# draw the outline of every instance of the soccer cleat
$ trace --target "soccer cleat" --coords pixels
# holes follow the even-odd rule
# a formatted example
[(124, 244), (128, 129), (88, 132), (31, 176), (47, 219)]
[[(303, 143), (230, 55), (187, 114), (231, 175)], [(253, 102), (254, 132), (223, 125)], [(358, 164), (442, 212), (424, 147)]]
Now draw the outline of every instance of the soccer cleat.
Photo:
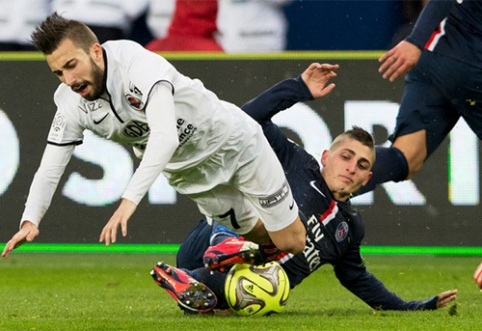
[(205, 251), (203, 258), (205, 267), (212, 270), (217, 270), (224, 272), (226, 266), (230, 266), (234, 264), (262, 264), (263, 260), (259, 250), (259, 246), (252, 242), (246, 241), (242, 238), (233, 238), (235, 237), (226, 239), (218, 244), (210, 247)]
[(473, 277), (474, 280), (482, 291), (482, 263), (480, 263), (480, 264), (476, 270)]
[(196, 280), (185, 271), (181, 269), (170, 266), (160, 261), (151, 271), (151, 275), (156, 283), (167, 291), (182, 307), (191, 311), (203, 313), (211, 311), (217, 305), (217, 298), (213, 291), (204, 284)]

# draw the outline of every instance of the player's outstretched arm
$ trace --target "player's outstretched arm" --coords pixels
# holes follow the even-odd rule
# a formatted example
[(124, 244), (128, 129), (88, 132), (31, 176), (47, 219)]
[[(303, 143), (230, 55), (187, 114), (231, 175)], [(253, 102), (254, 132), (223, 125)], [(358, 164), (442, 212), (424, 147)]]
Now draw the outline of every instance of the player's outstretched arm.
[(379, 61), (381, 64), (379, 71), (384, 79), (388, 79), (392, 82), (396, 80), (399, 77), (403, 76), (409, 72), (418, 62), (422, 52), (418, 47), (406, 41), (402, 41), (380, 57)]
[(437, 309), (445, 307), (451, 302), (455, 300), (458, 292), (459, 291), (455, 289), (455, 290), (446, 291), (439, 294), (438, 297), (437, 303), (436, 305)]
[(129, 219), (135, 211), (137, 207), (135, 203), (129, 200), (124, 198), (121, 202), (118, 208), (103, 229), (99, 238), (99, 242), (105, 242), (106, 246), (116, 242), (118, 228), (121, 227), (121, 232), (124, 237), (127, 235), (127, 223)]
[(24, 221), (22, 225), (20, 230), (14, 235), (6, 245), (2, 253), (2, 258), (7, 258), (11, 251), (20, 246), (26, 242), (33, 242), (34, 238), (38, 236), (39, 232), (38, 227), (34, 224), (28, 221)]
[(339, 69), (339, 65), (313, 63), (302, 73), (301, 77), (302, 79), (309, 89), (314, 99), (323, 97), (330, 93), (335, 87), (334, 83), (327, 85), (328, 82), (333, 78), (337, 76), (335, 70)]

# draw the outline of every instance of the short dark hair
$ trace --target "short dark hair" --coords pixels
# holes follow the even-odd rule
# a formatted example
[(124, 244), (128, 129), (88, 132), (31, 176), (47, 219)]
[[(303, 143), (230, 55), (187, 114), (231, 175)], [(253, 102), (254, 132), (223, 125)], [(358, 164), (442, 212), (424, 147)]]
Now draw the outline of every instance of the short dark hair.
[(344, 134), (353, 139), (358, 141), (364, 145), (372, 149), (375, 145), (375, 142), (373, 136), (368, 132), (362, 128), (357, 126), (352, 126), (352, 129), (345, 131)]
[(346, 131), (337, 136), (334, 140), (330, 148), (331, 149), (335, 147), (340, 143), (348, 139), (355, 140), (359, 142), (363, 145), (369, 147), (370, 150), (373, 151), (374, 158), (375, 160), (375, 141), (372, 135), (368, 132), (362, 128), (357, 126), (353, 126), (352, 129)]
[(77, 47), (82, 49), (87, 53), (93, 44), (98, 43), (98, 39), (89, 27), (83, 23), (73, 20), (67, 19), (54, 12), (45, 19), (31, 34), (32, 41), (39, 50), (46, 55), (52, 54), (58, 47), (63, 40), (70, 39)]

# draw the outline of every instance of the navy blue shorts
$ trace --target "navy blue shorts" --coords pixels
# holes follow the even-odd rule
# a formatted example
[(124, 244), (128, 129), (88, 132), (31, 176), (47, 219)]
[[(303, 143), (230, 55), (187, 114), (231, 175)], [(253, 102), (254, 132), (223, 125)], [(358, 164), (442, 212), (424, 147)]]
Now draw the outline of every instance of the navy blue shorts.
[(427, 157), (435, 151), (452, 129), (459, 119), (461, 115), (477, 136), (482, 140), (482, 69), (440, 54), (428, 51), (424, 51), (417, 65), (406, 75), (405, 86), (397, 119), (395, 131), (389, 138), (392, 142), (398, 137), (425, 129), (427, 134)]
[(208, 224), (207, 220), (201, 220), (198, 224), (186, 237), (183, 241), (177, 254), (176, 261), (177, 268), (184, 268), (190, 270), (194, 270), (198, 268), (204, 267), (203, 262), (203, 254), (210, 244), (210, 240), (213, 229), (213, 226)]

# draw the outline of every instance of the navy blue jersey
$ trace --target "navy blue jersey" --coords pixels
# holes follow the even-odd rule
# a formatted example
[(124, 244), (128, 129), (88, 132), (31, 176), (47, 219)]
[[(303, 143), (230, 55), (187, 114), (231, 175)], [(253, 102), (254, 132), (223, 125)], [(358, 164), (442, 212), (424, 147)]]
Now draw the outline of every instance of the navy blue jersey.
[(406, 40), (422, 49), (436, 52), (444, 55), (478, 67), (482, 67), (482, 1), (478, 0), (430, 0), (423, 10), (411, 34)]
[(302, 254), (295, 255), (289, 254), (282, 256), (280, 260), (289, 277), (291, 286), (294, 287), (322, 265), (328, 263), (333, 265), (336, 276), (343, 285), (373, 308), (402, 310), (435, 309), (437, 297), (418, 302), (406, 302), (390, 291), (373, 275), (366, 270), (360, 252), (360, 246), (364, 236), (365, 226), (360, 214), (352, 208), (350, 201), (343, 202), (335, 200), (320, 172), (319, 162), (302, 147), (294, 143), (286, 137), (279, 127), (271, 121), (272, 116), (300, 101), (313, 100), (311, 93), (301, 78), (285, 80), (269, 89), (256, 98), (245, 104), (242, 108), (262, 126), (265, 135), (280, 161), (300, 210), (306, 218), (305, 223), (307, 230), (307, 244)]
[[(292, 288), (299, 284), (320, 266), (327, 263), (333, 265), (336, 276), (341, 284), (373, 308), (388, 310), (409, 310), (436, 309), (438, 295), (423, 301), (405, 301), (386, 288), (383, 283), (367, 270), (360, 254), (360, 247), (365, 231), (364, 223), (359, 213), (352, 209), (350, 202), (341, 202), (334, 199), (321, 174), (318, 162), (301, 147), (288, 140), (281, 130), (271, 120), (272, 116), (298, 102), (313, 99), (307, 87), (300, 78), (286, 80), (276, 85), (246, 104), (241, 108), (262, 125), (266, 137), (280, 160), (300, 211), (305, 215), (304, 223), (307, 229), (307, 243), (303, 253), (296, 255), (283, 254), (279, 261), (287, 273)], [(210, 225), (204, 219), (190, 232), (181, 245), (177, 258), (178, 267), (185, 268), (193, 270), (193, 276), (204, 282), (216, 293), (220, 307), (224, 305), (224, 281), (226, 274), (214, 273), (203, 267), (202, 260), (203, 253), (211, 243), (212, 233), (216, 233), (216, 223)]]

